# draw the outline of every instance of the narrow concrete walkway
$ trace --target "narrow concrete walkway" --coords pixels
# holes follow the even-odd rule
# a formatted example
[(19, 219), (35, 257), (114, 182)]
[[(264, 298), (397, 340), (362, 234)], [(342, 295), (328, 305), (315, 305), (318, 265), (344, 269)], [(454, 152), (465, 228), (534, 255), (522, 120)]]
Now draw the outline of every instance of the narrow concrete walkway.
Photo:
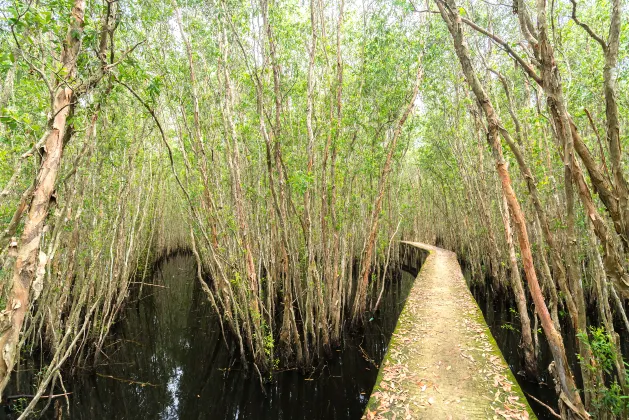
[(424, 243), (406, 243), (421, 248), (430, 252), (414, 284), (399, 320), (363, 418), (367, 420), (398, 419), (530, 419), (535, 418), (515, 379), (511, 373), (484, 320), (481, 311), (468, 289), (454, 253)]

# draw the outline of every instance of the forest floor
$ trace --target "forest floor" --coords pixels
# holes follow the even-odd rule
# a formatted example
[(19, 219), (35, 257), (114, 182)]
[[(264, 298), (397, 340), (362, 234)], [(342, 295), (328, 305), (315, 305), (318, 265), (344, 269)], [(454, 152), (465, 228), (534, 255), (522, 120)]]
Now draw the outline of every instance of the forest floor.
[(495, 342), (474, 299), (468, 289), (455, 253), (421, 243), (407, 243), (430, 252), (413, 286), (399, 319), (363, 418), (367, 420), (402, 419), (535, 419), (534, 415)]

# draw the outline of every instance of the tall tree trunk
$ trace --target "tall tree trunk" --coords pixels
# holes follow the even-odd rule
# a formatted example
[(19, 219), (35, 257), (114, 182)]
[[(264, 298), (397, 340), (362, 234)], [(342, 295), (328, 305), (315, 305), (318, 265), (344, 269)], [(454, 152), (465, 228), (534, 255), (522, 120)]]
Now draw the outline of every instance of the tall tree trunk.
[[(339, 286), (342, 287), (341, 277), (339, 273), (340, 235), (337, 227), (336, 204), (336, 161), (338, 148), (337, 143), (342, 131), (342, 119), (343, 109), (342, 105), (343, 83), (343, 64), (341, 48), (341, 40), (345, 0), (340, 0), (336, 30), (336, 69), (335, 92), (335, 104), (336, 112), (330, 122), (329, 144), (326, 143), (322, 165), (321, 208), (320, 224), (321, 224), (323, 262), (326, 270), (326, 284), (331, 290), (330, 300), (332, 331), (332, 341), (336, 344), (340, 343), (341, 329), (341, 314), (342, 310)], [(330, 168), (330, 192), (328, 196), (327, 165), (328, 151), (331, 147)], [(331, 249), (328, 249), (328, 242), (327, 238), (328, 226), (332, 227)], [(328, 211), (330, 216), (330, 225), (326, 224)], [(330, 107), (332, 114), (332, 103)]]
[[(313, 237), (311, 198), (310, 194), (312, 186), (308, 185), (304, 194), (304, 215), (306, 230), (307, 274), (307, 284), (313, 284), (315, 289), (316, 297), (318, 304), (317, 310), (318, 318), (315, 322), (317, 326), (317, 330), (321, 333), (325, 351), (330, 354), (330, 338), (328, 325), (327, 306), (323, 298), (322, 281), (315, 257), (315, 247)], [(307, 148), (307, 173), (309, 177), (313, 170), (314, 162), (314, 154), (315, 136), (313, 131), (314, 81), (314, 69), (317, 40), (316, 25), (315, 0), (310, 0), (311, 42), (308, 48), (308, 53), (309, 59), (307, 77), (307, 99), (306, 122), (308, 143)], [(332, 288), (328, 288), (325, 292), (330, 293)]]
[[(593, 186), (614, 222), (614, 226), (622, 240), (622, 219), (618, 209), (618, 204), (611, 191), (611, 187), (600, 169), (590, 156), (566, 107), (563, 92), (563, 88), (553, 49), (548, 36), (548, 28), (546, 12), (546, 0), (537, 0), (537, 30), (531, 29), (536, 37), (534, 50), (540, 75), (535, 74), (533, 68), (522, 61), (518, 61), (527, 72), (544, 90), (555, 131), (564, 155), (565, 167), (577, 188), (580, 199), (594, 225), (596, 234), (601, 242), (604, 251), (603, 255), (607, 274), (625, 296), (629, 296), (629, 276), (626, 272), (622, 259), (617, 252), (609, 231), (594, 202), (582, 172), (574, 155), (573, 150), (577, 152), (588, 170)], [(518, 12), (521, 22), (530, 21), (523, 0), (519, 0)], [(477, 30), (485, 31), (472, 24)], [(565, 192), (570, 195), (569, 189)]]
[(610, 205), (616, 207), (616, 212), (610, 214), (614, 222), (616, 230), (621, 237), (625, 249), (625, 253), (629, 253), (629, 184), (623, 173), (622, 164), (622, 154), (620, 138), (620, 125), (617, 101), (617, 66), (619, 49), (621, 25), (621, 0), (612, 0), (612, 7), (609, 31), (607, 41), (597, 34), (586, 24), (580, 21), (577, 16), (577, 0), (571, 0), (572, 6), (572, 18), (580, 26), (601, 46), (605, 59), (603, 71), (603, 88), (605, 100), (605, 110), (607, 126), (607, 138), (613, 178), (613, 192), (597, 165), (590, 156), (588, 161), (589, 152), (582, 142), (575, 139), (575, 144), (582, 148), (577, 150), (584, 161), (593, 181), (594, 186), (606, 205)]
[[(251, 340), (255, 342), (263, 342), (261, 321), (263, 316), (259, 293), (258, 277), (254, 260), (250, 234), (250, 228), (247, 218), (244, 194), (242, 190), (241, 171), (240, 167), (241, 163), (238, 140), (238, 136), (232, 114), (234, 100), (229, 69), (227, 37), (223, 27), (222, 38), (222, 66), (225, 92), (224, 105), (223, 109), (226, 133), (227, 164), (230, 170), (232, 191), (239, 236), (239, 245), (242, 249), (249, 293), (244, 300), (248, 302), (250, 312), (247, 317), (253, 325)], [(260, 348), (253, 345), (255, 361), (264, 365), (266, 360)]]
[[(513, 139), (507, 130), (503, 127), (500, 128), (501, 136), (505, 141), (515, 157), (522, 176), (524, 179), (539, 222), (544, 240), (548, 246), (555, 277), (564, 296), (567, 306), (576, 329), (578, 315), (575, 303), (568, 285), (566, 275), (566, 270), (561, 253), (559, 249), (554, 235), (550, 229), (546, 208), (542, 203), (538, 190), (536, 178), (529, 166), (520, 147), (523, 143), (521, 131), (516, 127), (521, 127), (511, 101), (510, 91), (505, 77), (501, 73), (494, 71), (501, 82), (508, 100), (508, 109), (516, 128), (517, 144)], [(555, 315), (557, 310), (555, 283), (548, 285), (553, 289), (549, 291), (553, 305), (551, 312), (554, 314), (553, 319), (557, 328), (559, 328), (558, 319)], [(546, 276), (552, 281), (551, 275)]]
[(414, 107), (423, 73), (423, 68), (420, 60), (418, 64), (418, 69), (414, 87), (411, 97), (403, 113), (398, 122), (392, 137), (388, 145), (388, 149), (386, 159), (379, 180), (377, 194), (372, 213), (370, 226), (366, 240), (361, 262), (361, 267), (354, 302), (352, 312), (352, 317), (355, 322), (364, 311), (366, 306), (368, 278), (371, 271), (371, 263), (375, 243), (378, 231), (378, 227), (382, 203), (387, 184), (389, 172), (391, 171), (392, 158), (403, 127)]
[[(268, 15), (268, 0), (261, 0), (260, 5), (263, 22), (263, 31), (266, 35), (269, 46), (270, 62), (272, 67), (275, 114), (275, 124), (271, 126), (271, 131), (267, 130), (265, 120), (266, 116), (264, 104), (264, 90), (261, 82), (257, 80), (256, 86), (260, 127), (265, 143), (269, 185), (280, 230), (281, 243), (280, 250), (280, 257), (283, 262), (283, 320), (280, 333), (280, 342), (284, 344), (285, 351), (291, 352), (296, 349), (297, 364), (307, 364), (310, 358), (306, 325), (301, 336), (297, 327), (296, 307), (300, 309), (301, 296), (296, 285), (300, 280), (296, 270), (295, 258), (297, 253), (292, 251), (290, 241), (286, 184), (286, 178), (282, 166), (281, 146), (280, 141), (282, 100), (280, 90), (280, 70), (277, 60), (275, 43)], [(300, 318), (305, 319), (307, 314), (302, 313)], [(277, 177), (272, 177), (275, 172)]]
[(526, 224), (525, 218), (513, 188), (503, 155), (499, 135), (501, 124), (487, 94), (481, 84), (476, 74), (469, 56), (468, 48), (464, 38), (460, 16), (454, 0), (438, 0), (437, 5), (441, 15), (448, 27), (453, 39), (455, 50), (460, 62), (467, 81), (475, 95), (485, 114), (488, 127), (488, 143), (492, 150), (498, 174), (501, 181), (503, 192), (515, 223), (525, 273), (533, 301), (552, 352), (560, 384), (561, 393), (566, 397), (574, 408), (575, 415), (584, 418), (589, 418), (581, 400), (568, 363), (562, 337), (555, 328), (541, 291), (535, 270)]
[(521, 329), (521, 342), (520, 346), (523, 350), (524, 354), (525, 370), (533, 378), (537, 376), (537, 366), (531, 330), (531, 324), (528, 312), (526, 297), (521, 278), (515, 248), (513, 242), (513, 235), (511, 227), (511, 218), (509, 212), (509, 208), (506, 197), (503, 194), (503, 208), (502, 214), (505, 230), (505, 235), (509, 251), (509, 259), (511, 267), (510, 279), (520, 319)]
[(12, 289), (5, 309), (0, 314), (0, 347), (1, 351), (0, 362), (0, 394), (4, 390), (16, 360), (19, 356), (19, 336), (26, 314), (29, 309), (29, 292), (39, 266), (46, 263), (47, 257), (40, 252), (41, 239), (57, 177), (60, 168), (66, 134), (69, 130), (67, 120), (72, 115), (75, 104), (74, 91), (70, 87), (77, 71), (77, 59), (81, 46), (82, 31), (84, 26), (85, 0), (75, 0), (72, 8), (70, 24), (63, 46), (61, 57), (63, 71), (59, 73), (66, 74), (65, 79), (56, 84), (53, 104), (49, 115), (48, 126), (42, 151), (41, 165), (38, 170), (29, 211), (20, 240), (14, 269)]

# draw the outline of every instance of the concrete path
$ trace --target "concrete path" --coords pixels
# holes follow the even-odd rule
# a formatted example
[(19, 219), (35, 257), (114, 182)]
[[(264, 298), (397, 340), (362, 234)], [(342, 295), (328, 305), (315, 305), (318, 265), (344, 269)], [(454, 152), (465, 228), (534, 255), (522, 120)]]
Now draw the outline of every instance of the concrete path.
[(398, 419), (529, 419), (535, 418), (515, 379), (511, 373), (484, 320), (480, 310), (468, 289), (454, 253), (422, 243), (406, 243), (430, 252), (414, 284), (399, 320), (363, 418), (367, 420)]

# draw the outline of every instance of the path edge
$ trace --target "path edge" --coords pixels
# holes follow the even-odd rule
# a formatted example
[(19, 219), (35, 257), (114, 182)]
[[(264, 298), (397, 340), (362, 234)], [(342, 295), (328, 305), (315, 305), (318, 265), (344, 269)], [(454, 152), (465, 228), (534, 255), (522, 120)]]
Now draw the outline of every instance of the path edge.
[[(378, 374), (370, 395), (368, 402), (364, 409), (362, 419), (365, 419), (365, 414), (368, 409), (374, 411), (377, 407), (377, 403), (372, 396), (376, 392), (380, 389), (380, 385), (384, 373), (383, 368), (387, 361), (391, 361), (390, 356), (390, 349), (394, 346), (396, 339), (395, 334), (398, 330), (403, 317), (407, 310), (408, 296), (398, 318), (390, 339), (387, 345), (387, 350), (378, 368)], [(415, 283), (422, 274), (423, 271), (430, 258), (434, 258), (434, 250), (430, 247), (416, 242), (404, 241), (400, 241), (401, 244), (415, 247), (424, 253), (425, 258), (421, 267), (417, 275), (413, 281), (413, 287), (415, 287)]]
[[(472, 294), (465, 278), (462, 279), (466, 284), (466, 289), (476, 307), (476, 316), (478, 321), (482, 325), (495, 354), (500, 357), (506, 366), (505, 375), (514, 385), (513, 390), (521, 399), (524, 404), (529, 415), (529, 420), (538, 420), (530, 405), (528, 400), (525, 395), (523, 390), (505, 359), (488, 325), (485, 320), (483, 313), (478, 303)], [(404, 315), (407, 311), (407, 299), (397, 320), (396, 325), (387, 346), (387, 350), (384, 357), (378, 368), (378, 374), (361, 418), (364, 419), (368, 410), (374, 411), (377, 407), (377, 401), (371, 396), (376, 392), (380, 390), (380, 385), (383, 375), (383, 366), (388, 362), (392, 362), (390, 352), (396, 341), (395, 334), (399, 327)], [(425, 259), (415, 279), (412, 287), (415, 287), (415, 283), (421, 275), (430, 258), (433, 258), (438, 247), (419, 242), (409, 241), (400, 241), (401, 244), (412, 246), (425, 253)], [(458, 264), (462, 274), (464, 273)], [(452, 252), (448, 250), (443, 251)]]

